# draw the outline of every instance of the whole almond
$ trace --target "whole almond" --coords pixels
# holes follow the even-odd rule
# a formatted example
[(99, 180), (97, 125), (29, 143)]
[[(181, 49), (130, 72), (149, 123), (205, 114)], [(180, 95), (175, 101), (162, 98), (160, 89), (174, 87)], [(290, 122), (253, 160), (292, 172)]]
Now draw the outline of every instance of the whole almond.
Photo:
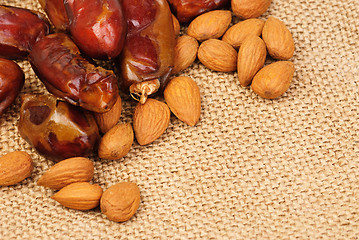
[(78, 183), (73, 183), (63, 188), (51, 197), (53, 199), (58, 202), (62, 205), (66, 207), (78, 210), (87, 210), (95, 208), (99, 205), (102, 194), (102, 189), (99, 185), (95, 184), (91, 184), (87, 182), (76, 182)]
[(201, 109), (201, 103), (200, 92), (198, 87), (195, 81), (188, 77), (182, 76), (174, 78), (169, 82), (164, 91), (164, 98), (170, 109), (177, 117), (188, 125), (193, 126), (199, 121)]
[(37, 182), (38, 185), (46, 187), (53, 189), (58, 190), (72, 183), (79, 182), (89, 182), (93, 178), (94, 172), (94, 166), (92, 161), (87, 158), (81, 157), (72, 157), (74, 158), (69, 158), (62, 161), (54, 165), (43, 174)]
[(228, 72), (235, 71), (237, 67), (237, 51), (229, 44), (221, 40), (215, 39), (210, 39), (203, 42), (200, 46), (198, 50), (198, 58), (203, 65), (212, 70), (217, 71), (224, 72)]
[(112, 160), (117, 160), (123, 157), (130, 151), (134, 138), (133, 130), (130, 123), (122, 123), (124, 124), (119, 124), (110, 129), (102, 138), (99, 144), (98, 151), (98, 155), (100, 158)]
[(228, 43), (234, 47), (235, 48), (239, 48), (244, 41), (247, 36), (254, 35), (259, 36), (261, 35), (264, 24), (264, 20), (258, 19), (247, 19), (232, 26), (226, 31), (222, 38), (222, 40)]
[(187, 68), (191, 65), (192, 65), (196, 58), (199, 45), (197, 40), (196, 39), (192, 37), (187, 35), (183, 35), (183, 36), (177, 38), (176, 42), (175, 51), (174, 63), (174, 67), (171, 74), (175, 74)]
[(174, 30), (175, 36), (178, 36), (180, 33), (180, 24), (177, 18), (172, 14), (172, 19)]
[(289, 30), (282, 21), (276, 18), (271, 16), (267, 20), (264, 25), (262, 32), (262, 37), (267, 47), (268, 52), (270, 56), (276, 59), (284, 60), (288, 60), (293, 56), (295, 48), (294, 43), (293, 37)]
[(33, 163), (32, 159), (28, 153), (21, 151), (15, 151), (6, 154), (0, 157), (0, 186), (8, 186), (13, 185), (20, 182), (26, 178), (30, 176), (33, 170)]
[(189, 25), (187, 31), (188, 35), (193, 37), (199, 41), (203, 41), (209, 39), (215, 39), (221, 37), (227, 29), (232, 20), (232, 16), (231, 11), (225, 10), (214, 10), (203, 14), (195, 18)]
[(123, 222), (129, 220), (136, 212), (139, 206), (140, 202), (140, 191), (138, 187), (135, 183), (127, 182), (122, 182), (112, 186), (105, 190), (101, 198), (100, 206), (102, 213), (106, 215), (108, 219), (112, 221), (119, 222)]
[(122, 101), (120, 96), (118, 96), (117, 100), (113, 106), (108, 112), (102, 113), (95, 113), (95, 118), (99, 128), (102, 133), (105, 133), (118, 123), (119, 120), (121, 115), (122, 107)]
[(266, 12), (272, 1), (273, 0), (231, 0), (231, 8), (234, 14), (240, 18), (244, 19), (255, 18), (256, 18), (260, 16), (264, 13)]
[(293, 63), (288, 61), (279, 61), (266, 66), (259, 71), (255, 76), (252, 82), (251, 89), (257, 94), (263, 98), (272, 99), (276, 98), (280, 96), (285, 92), (286, 92), (290, 85), (295, 71)]
[(267, 53), (265, 44), (263, 40), (259, 37), (255, 35), (250, 35), (252, 36), (247, 37), (243, 43), (239, 50), (237, 64), (238, 78), (241, 86), (248, 86), (251, 82), (256, 73), (262, 68), (265, 62)]
[(138, 103), (134, 110), (133, 119), (133, 126), (135, 134), (137, 141), (140, 145), (146, 145), (153, 142), (155, 140), (160, 137), (167, 128), (169, 124), (170, 118), (170, 111), (168, 106), (164, 103), (154, 99), (148, 99), (144, 104)]

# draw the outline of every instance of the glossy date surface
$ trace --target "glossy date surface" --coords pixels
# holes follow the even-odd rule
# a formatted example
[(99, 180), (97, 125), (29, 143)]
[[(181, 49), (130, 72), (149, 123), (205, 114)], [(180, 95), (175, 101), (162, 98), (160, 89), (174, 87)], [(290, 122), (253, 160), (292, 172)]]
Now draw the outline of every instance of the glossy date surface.
[(25, 77), (24, 78), (24, 73), (20, 67), (14, 62), (10, 60), (0, 58), (0, 115), (2, 115), (6, 108), (8, 108), (14, 101), (20, 92), (23, 86)]
[(228, 1), (230, 0), (199, 0), (195, 1), (191, 0), (168, 0), (171, 6), (171, 8), (174, 13), (177, 17), (177, 19), (181, 22), (188, 22), (195, 18), (197, 16), (203, 13), (223, 6), (230, 2)]
[(26, 57), (36, 42), (44, 36), (49, 33), (49, 25), (40, 14), (26, 9), (8, 6), (0, 5), (0, 57), (11, 59), (17, 59)]
[(123, 90), (127, 91), (132, 84), (159, 79), (162, 90), (166, 84), (174, 64), (174, 55), (175, 37), (172, 20), (172, 16), (168, 4), (166, 0), (123, 0), (122, 2), (125, 15), (127, 21), (128, 31), (124, 48), (120, 60), (119, 66), (121, 72), (120, 85)]
[(78, 48), (66, 34), (62, 33), (57, 33), (48, 35), (39, 41), (34, 45), (33, 49), (29, 55), (29, 60), (35, 72), (39, 78), (44, 84), (48, 91), (58, 97), (63, 98), (72, 104), (80, 106), (88, 110), (96, 112), (105, 112), (111, 109), (117, 99), (118, 91), (117, 79), (113, 72), (105, 69), (101, 67), (97, 67), (81, 56)]
[(22, 103), (20, 112), (19, 131), (22, 137), (32, 145), (42, 154), (51, 157), (55, 160), (60, 160), (66, 158), (78, 156), (84, 156), (90, 153), (97, 142), (99, 138), (99, 133), (97, 125), (93, 116), (88, 112), (79, 107), (74, 106), (64, 101), (57, 100), (53, 95), (25, 94), (22, 99)]
[(65, 5), (70, 22), (70, 31), (74, 41), (84, 54), (92, 58), (101, 59), (113, 59), (121, 53), (125, 40), (127, 27), (126, 26), (126, 21), (124, 17), (122, 7), (119, 0), (94, 0), (90, 1), (86, 0), (65, 0)]
[(48, 17), (56, 29), (62, 31), (67, 31), (69, 26), (69, 21), (64, 4), (64, 0), (38, 0)]

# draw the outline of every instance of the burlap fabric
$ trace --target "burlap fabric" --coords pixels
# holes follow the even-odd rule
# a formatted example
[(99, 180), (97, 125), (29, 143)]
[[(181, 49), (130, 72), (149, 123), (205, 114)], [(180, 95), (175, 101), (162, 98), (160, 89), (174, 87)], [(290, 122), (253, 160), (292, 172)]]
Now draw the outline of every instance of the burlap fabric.
[[(157, 140), (148, 146), (141, 146), (135, 142), (129, 154), (120, 161), (107, 161), (91, 156), (95, 164), (95, 176), (92, 182), (100, 184), (103, 190), (120, 181), (132, 181), (137, 183), (141, 190), (141, 205), (135, 216), (126, 223), (110, 222), (98, 209), (87, 211), (78, 211), (65, 208), (50, 198), (54, 192), (36, 185), (36, 180), (54, 163), (36, 153), (32, 147), (19, 136), (17, 125), (19, 116), (20, 98), (0, 119), (0, 155), (16, 150), (23, 150), (32, 155), (36, 167), (31, 177), (13, 187), (0, 187), (0, 239), (227, 239), (358, 239), (359, 233), (359, 21), (359, 5), (357, 0), (274, 0), (263, 20), (272, 15), (282, 19), (292, 32), (297, 49), (292, 60), (297, 68), (289, 90), (277, 100), (266, 100), (259, 97), (250, 90), (239, 86), (236, 73), (231, 74), (217, 73), (209, 70), (197, 62), (182, 74), (192, 77), (200, 87), (202, 103), (202, 113), (200, 121), (195, 127), (189, 127), (172, 115), (168, 130)], [(26, 82), (21, 94), (33, 92), (47, 93), (41, 82), (37, 79), (28, 63), (24, 61), (19, 63), (26, 73)], [(123, 94), (123, 113), (120, 122), (130, 122), (135, 103)], [(2, 0), (1, 3), (33, 9), (40, 9), (36, 0)]]

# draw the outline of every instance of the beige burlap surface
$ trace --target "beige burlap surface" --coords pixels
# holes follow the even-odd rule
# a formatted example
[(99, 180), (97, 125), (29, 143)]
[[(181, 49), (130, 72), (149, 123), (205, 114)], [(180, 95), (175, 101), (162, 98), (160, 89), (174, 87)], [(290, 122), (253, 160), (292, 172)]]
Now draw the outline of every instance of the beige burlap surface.
[[(120, 161), (107, 161), (91, 156), (95, 164), (95, 175), (93, 181), (105, 189), (119, 181), (132, 181), (138, 184), (141, 190), (141, 204), (135, 216), (125, 223), (110, 222), (98, 209), (87, 211), (78, 211), (65, 208), (50, 198), (55, 192), (36, 185), (36, 180), (54, 163), (39, 154), (19, 136), (17, 126), (20, 104), (19, 98), (0, 119), (0, 155), (16, 150), (26, 151), (33, 157), (35, 168), (31, 177), (14, 186), (0, 188), (0, 239), (216, 239), (358, 239), (359, 235), (359, 7), (358, 0), (274, 0), (268, 11), (261, 18), (266, 19), (270, 14), (279, 18), (291, 29), (296, 45), (296, 52), (292, 60), (296, 67), (294, 79), (288, 91), (281, 97), (275, 100), (264, 100), (248, 89), (239, 86), (236, 73), (217, 73), (209, 70), (197, 62), (182, 74), (193, 78), (201, 88), (202, 112), (200, 122), (194, 127), (189, 127), (172, 115), (169, 127), (161, 137), (148, 146), (141, 146), (135, 142), (129, 154)], [(26, 61), (19, 61), (26, 74), (26, 83), (21, 93), (47, 92)], [(120, 122), (130, 122), (135, 103), (123, 94), (123, 111)], [(40, 9), (36, 0), (2, 0), (1, 3), (33, 9)]]

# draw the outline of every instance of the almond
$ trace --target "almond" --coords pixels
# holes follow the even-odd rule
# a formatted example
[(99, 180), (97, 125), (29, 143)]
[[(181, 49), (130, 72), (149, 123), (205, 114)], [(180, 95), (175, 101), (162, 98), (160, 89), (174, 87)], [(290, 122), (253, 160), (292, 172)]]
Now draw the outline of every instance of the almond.
[(95, 113), (95, 118), (99, 128), (102, 133), (105, 133), (118, 123), (119, 120), (121, 115), (122, 107), (122, 101), (120, 96), (119, 95), (115, 103), (111, 109), (107, 112), (103, 113)]
[(193, 126), (199, 121), (201, 109), (201, 103), (200, 92), (198, 87), (195, 81), (188, 77), (183, 76), (174, 78), (169, 82), (164, 91), (164, 97), (170, 109), (174, 114), (178, 118), (187, 124)]
[(100, 206), (102, 213), (106, 215), (108, 219), (112, 221), (119, 222), (123, 222), (129, 220), (136, 212), (139, 207), (140, 201), (140, 191), (137, 184), (129, 182), (122, 182), (112, 186), (105, 190), (101, 198)]
[(30, 176), (33, 170), (33, 163), (32, 159), (28, 153), (21, 151), (15, 151), (6, 154), (0, 157), (0, 186), (8, 186), (13, 185), (20, 182), (26, 178)]
[(183, 35), (183, 36), (177, 38), (176, 42), (175, 51), (174, 63), (174, 67), (171, 74), (175, 74), (187, 68), (191, 65), (192, 65), (196, 58), (199, 45), (197, 40), (194, 38), (187, 35)]
[(175, 36), (178, 36), (180, 33), (180, 24), (177, 18), (172, 14), (172, 19), (174, 30)]
[(255, 76), (252, 82), (251, 88), (255, 93), (264, 98), (271, 99), (276, 98), (280, 96), (285, 92), (286, 92), (289, 87), (293, 77), (295, 69), (293, 63), (288, 61), (280, 61), (271, 64), (261, 69)]
[(99, 205), (102, 194), (102, 189), (99, 185), (95, 184), (91, 184), (87, 182), (76, 182), (78, 183), (73, 183), (63, 188), (51, 197), (53, 199), (58, 202), (62, 205), (66, 207), (78, 210), (87, 210), (95, 208)]
[(166, 104), (154, 99), (148, 99), (144, 104), (138, 103), (134, 110), (133, 119), (133, 126), (135, 134), (137, 141), (140, 145), (146, 145), (152, 142), (161, 136), (167, 128), (169, 124), (170, 118), (170, 112), (169, 108)]
[(208, 68), (215, 71), (228, 72), (235, 71), (237, 67), (237, 51), (229, 44), (221, 40), (215, 39), (211, 39), (203, 42), (200, 46), (198, 50), (198, 58), (202, 64), (203, 64)]
[(92, 161), (87, 158), (81, 157), (72, 157), (74, 158), (69, 158), (62, 161), (54, 165), (43, 174), (37, 182), (38, 185), (46, 187), (53, 189), (58, 190), (72, 183), (79, 182), (86, 182), (90, 181), (93, 177), (94, 173), (94, 166)]
[(234, 47), (235, 48), (239, 48), (244, 41), (247, 36), (254, 35), (259, 36), (261, 35), (264, 24), (264, 20), (258, 19), (248, 19), (234, 25), (228, 29), (225, 33), (222, 38), (222, 40), (228, 43)]
[(238, 74), (238, 78), (241, 86), (248, 86), (251, 82), (256, 73), (262, 68), (265, 62), (267, 53), (265, 44), (263, 40), (259, 37), (255, 35), (250, 35), (252, 36), (247, 37), (240, 48), (238, 55), (237, 68)]
[(276, 18), (271, 16), (267, 20), (264, 25), (262, 33), (262, 37), (267, 47), (268, 52), (270, 56), (276, 59), (284, 60), (288, 60), (293, 56), (295, 48), (294, 43), (293, 37), (289, 30), (282, 21)]
[(195, 18), (189, 25), (187, 31), (188, 35), (193, 37), (199, 41), (203, 41), (205, 40), (214, 38), (215, 39), (221, 37), (227, 29), (232, 20), (232, 16), (231, 11), (225, 10), (214, 10), (203, 14)]
[(134, 136), (132, 127), (130, 123), (125, 123), (123, 124), (119, 124), (110, 129), (102, 138), (99, 144), (98, 151), (98, 157), (111, 160), (117, 160), (125, 156), (130, 150), (133, 142)]
[(264, 13), (266, 12), (272, 1), (273, 0), (231, 0), (231, 8), (234, 14), (240, 18), (244, 19), (255, 18), (256, 18), (260, 16)]

